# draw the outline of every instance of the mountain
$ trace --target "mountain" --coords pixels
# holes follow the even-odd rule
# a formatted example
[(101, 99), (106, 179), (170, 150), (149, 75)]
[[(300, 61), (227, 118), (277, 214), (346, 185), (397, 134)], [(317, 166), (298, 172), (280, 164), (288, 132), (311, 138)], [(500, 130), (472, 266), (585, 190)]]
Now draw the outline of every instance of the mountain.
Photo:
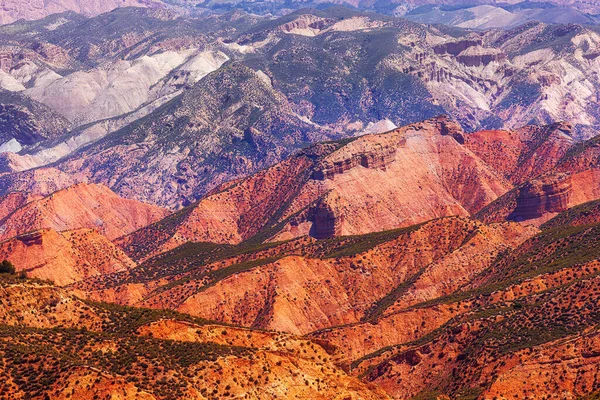
[(600, 194), (600, 189), (596, 183), (600, 173), (600, 168), (598, 156), (598, 137), (568, 146), (560, 146), (560, 151), (547, 153), (548, 146), (540, 146), (541, 151), (533, 155), (543, 163), (552, 165), (552, 169), (545, 171), (532, 179), (525, 181), (478, 212), (477, 217), (485, 221), (514, 220), (537, 220), (540, 224), (558, 213), (572, 207), (598, 198)]
[[(550, 0), (537, 2), (533, 1), (475, 0), (396, 0), (390, 1), (378, 0), (374, 1), (344, 0), (329, 1), (325, 0), (315, 0), (311, 1), (301, 0), (285, 1), (281, 0), (261, 1), (238, 0), (232, 1), (210, 0), (197, 3), (196, 7), (212, 10), (221, 10), (242, 9), (252, 13), (263, 13), (284, 14), (289, 11), (303, 7), (326, 7), (336, 4), (361, 10), (367, 10), (399, 16), (406, 15), (410, 16), (416, 15), (422, 18), (424, 13), (429, 23), (435, 22), (439, 23), (450, 24), (458, 18), (481, 19), (487, 22), (494, 18), (501, 20), (491, 22), (497, 24), (507, 24), (501, 19), (507, 15), (518, 14), (512, 18), (531, 19), (537, 19), (543, 21), (551, 20), (557, 22), (579, 22), (600, 13), (600, 7), (595, 2), (576, 0)], [(493, 14), (478, 15), (478, 9), (495, 9)], [(185, 6), (185, 2), (180, 1), (176, 2)]]
[[(515, 223), (487, 224), (460, 217), (443, 218), (409, 228), (373, 234), (318, 240), (304, 238), (251, 248), (225, 246), (187, 245), (118, 275), (119, 284), (113, 279), (93, 279), (77, 288), (98, 297), (124, 301), (128, 289), (144, 290), (135, 303), (158, 308), (170, 308), (238, 324), (306, 334), (313, 339), (323, 340), (341, 349), (341, 360), (353, 374), (382, 387), (394, 398), (475, 395), (478, 399), (490, 396), (550, 394), (558, 390), (568, 396), (582, 396), (597, 391), (597, 330), (598, 250), (596, 244), (600, 220), (597, 201), (565, 211), (539, 229)], [(526, 377), (540, 379), (539, 385), (533, 385)]]
[(163, 4), (157, 0), (71, 0), (33, 0), (25, 2), (17, 0), (4, 0), (0, 6), (0, 24), (7, 24), (21, 19), (28, 20), (33, 20), (42, 18), (52, 14), (62, 13), (66, 11), (71, 11), (90, 16), (101, 14), (112, 10), (118, 7), (159, 7)]
[(522, 2), (513, 4), (501, 3), (496, 5), (488, 2), (480, 5), (466, 4), (461, 7), (460, 5), (440, 6), (436, 4), (418, 7), (407, 12), (404, 17), (417, 22), (433, 24), (442, 24), (455, 26), (463, 28), (486, 29), (498, 28), (507, 29), (513, 28), (531, 21), (536, 21), (551, 24), (571, 23), (584, 24), (598, 24), (598, 16), (585, 13), (570, 5), (566, 7), (546, 2)]
[(29, 98), (18, 93), (7, 91), (0, 91), (0, 153), (5, 152), (19, 152), (25, 147), (31, 147), (47, 140), (59, 137), (69, 132), (72, 128), (71, 123), (65, 118), (48, 107)]
[[(251, 176), (222, 184), (196, 203), (172, 213), (118, 197), (104, 186), (83, 184), (45, 196), (13, 192), (1, 200), (2, 223), (27, 220), (16, 215), (39, 215), (45, 222), (67, 215), (64, 210), (90, 208), (110, 226), (141, 209), (169, 216), (136, 220), (140, 228), (119, 238), (121, 232), (103, 231), (114, 243), (92, 229), (70, 230), (75, 220), (85, 225), (88, 218), (76, 217), (69, 224), (13, 236), (0, 244), (0, 255), (31, 276), (54, 280), (65, 288), (8, 274), (0, 274), (7, 300), (1, 327), (19, 346), (0, 347), (5, 359), (24, 359), (51, 383), (53, 390), (89, 396), (121, 392), (159, 397), (199, 396), (254, 393), (256, 397), (364, 398), (523, 397), (562, 393), (566, 398), (592, 396), (599, 392), (597, 343), (600, 210), (598, 178), (598, 137), (578, 142), (569, 123), (467, 133), (449, 117), (438, 117), (389, 131), (312, 145)], [(44, 391), (13, 361), (5, 363), (11, 378), (10, 393)], [(109, 382), (72, 389), (74, 378), (85, 382), (100, 371)], [(56, 355), (70, 353), (77, 342), (77, 362)], [(97, 342), (114, 351), (97, 352)], [(174, 378), (159, 384), (166, 370)], [(513, 219), (516, 209), (530, 212)], [(62, 366), (48, 370), (43, 364)]]
[[(456, 120), (469, 132), (484, 129), (514, 130), (526, 125), (569, 121), (573, 127), (575, 140), (590, 138), (599, 126), (596, 99), (599, 86), (596, 71), (600, 38), (596, 27), (579, 25), (550, 25), (534, 22), (507, 30), (474, 31), (420, 24), (403, 19), (335, 7), (322, 10), (302, 9), (278, 18), (248, 15), (238, 11), (182, 18), (168, 9), (122, 8), (90, 19), (70, 13), (0, 27), (0, 35), (6, 43), (2, 51), (2, 71), (14, 95), (31, 104), (17, 107), (30, 115), (10, 113), (24, 119), (22, 130), (36, 133), (4, 133), (5, 153), (0, 156), (0, 180), (25, 183), (34, 174), (57, 175), (56, 190), (78, 182), (103, 183), (122, 196), (178, 210), (193, 203), (223, 183), (246, 176), (282, 160), (311, 143), (385, 131), (446, 113)], [(6, 109), (15, 111), (14, 100), (0, 100)], [(46, 122), (55, 129), (45, 134), (37, 126)]]
[[(597, 177), (596, 138), (585, 142), (575, 141), (569, 124), (524, 127), (513, 131), (486, 131), (467, 133), (445, 116), (396, 129), (384, 134), (369, 135), (311, 146), (286, 160), (249, 177), (224, 184), (198, 202), (117, 240), (117, 244), (142, 265), (105, 282), (93, 279), (83, 285), (97, 295), (148, 306), (177, 308), (193, 314), (200, 303), (203, 313), (214, 292), (219, 305), (212, 311), (211, 318), (243, 318), (237, 307), (245, 307), (248, 293), (238, 293), (240, 300), (235, 299), (241, 272), (258, 267), (272, 266), (275, 271), (268, 274), (272, 279), (285, 268), (326, 268), (318, 262), (295, 257), (310, 251), (306, 247), (314, 244), (316, 248), (336, 254), (336, 243), (355, 236), (357, 242), (349, 241), (360, 249), (360, 241), (375, 242), (401, 233), (429, 228), (430, 221), (442, 217), (473, 216), (487, 223), (503, 223), (508, 220), (522, 221), (523, 228), (487, 226), (457, 229), (457, 247), (452, 249), (453, 258), (468, 241), (487, 231), (487, 240), (505, 246), (535, 234), (535, 228), (555, 215), (579, 204), (600, 198)], [(265, 323), (267, 309), (255, 310), (237, 324)], [(491, 262), (495, 256), (484, 245), (481, 255)], [(418, 247), (420, 257), (426, 244), (403, 244), (403, 248)], [(422, 272), (417, 268), (411, 272), (418, 286)], [(281, 324), (294, 332), (303, 332), (293, 323)], [(267, 304), (279, 296), (270, 292)], [(432, 292), (434, 284), (428, 280), (427, 289)], [(475, 250), (482, 248), (482, 243), (474, 242)], [(242, 285), (265, 284), (260, 280)], [(307, 321), (314, 321), (317, 316), (306, 316)], [(223, 302), (224, 291), (231, 302)], [(168, 277), (168, 285), (158, 283)], [(289, 264), (279, 260), (288, 256)], [(360, 264), (351, 267), (364, 271)], [(342, 306), (355, 311), (356, 306)]]
[(71, 230), (83, 228), (94, 228), (108, 238), (112, 239), (130, 233), (163, 217), (167, 214), (166, 210), (131, 200), (121, 198), (104, 186), (92, 184), (77, 184), (66, 189), (60, 190), (45, 197), (36, 199), (17, 206), (0, 221), (0, 240), (8, 239), (21, 234), (45, 228), (51, 228), (57, 231)]
[[(168, 0), (94, 14), (127, 3), (85, 3), (91, 7), (51, 15), (56, 3), (43, 2), (39, 18), (0, 24), (0, 397), (31, 399), (137, 398), (142, 399), (474, 399), (551, 398), (591, 400), (600, 397), (600, 246), (600, 118), (599, 107), (600, 35), (592, 5), (577, 1), (503, 3), (484, 0), (464, 4), (454, 1), (338, 1), (348, 7), (317, 2)], [(75, 9), (76, 1), (57, 4)]]
[(45, 229), (39, 231), (29, 232), (0, 243), (0, 258), (8, 260), (32, 277), (49, 280), (59, 285), (66, 285), (95, 276), (118, 272), (133, 268), (136, 264), (119, 249), (95, 230), (85, 229), (70, 231), (57, 232), (51, 229)]
[[(48, 121), (58, 128), (52, 133), (36, 132), (46, 138), (31, 145), (22, 134), (5, 134), (6, 149), (0, 160), (4, 180), (24, 182), (32, 173), (50, 175), (44, 168), (58, 169), (56, 189), (64, 188), (67, 183), (88, 182), (105, 184), (122, 196), (174, 209), (190, 205), (223, 183), (246, 176), (282, 160), (310, 143), (381, 132), (446, 113), (456, 120), (469, 132), (484, 129), (517, 129), (526, 125), (569, 121), (573, 127), (575, 141), (592, 137), (599, 124), (596, 100), (599, 83), (596, 74), (600, 37), (596, 28), (582, 25), (549, 25), (533, 22), (508, 30), (471, 31), (439, 26), (428, 26), (397, 18), (333, 7), (324, 10), (304, 9), (276, 18), (253, 16), (239, 12), (183, 18), (167, 10), (122, 8), (90, 19), (70, 14), (0, 27), (0, 34), (6, 41), (2, 71), (12, 80), (14, 93), (31, 101), (34, 114), (26, 119), (25, 126)], [(57, 18), (67, 21), (54, 29)]]
[[(349, 337), (360, 337), (383, 329), (409, 313), (449, 313), (451, 317), (438, 324), (438, 328), (414, 341), (407, 340), (391, 346), (386, 336), (375, 336), (377, 350), (354, 361), (354, 367), (367, 381), (378, 382), (394, 396), (407, 397), (418, 395), (431, 396), (442, 392), (454, 397), (469, 392), (481, 398), (497, 395), (507, 396), (550, 395), (559, 392), (574, 396), (584, 396), (591, 391), (597, 391), (597, 381), (592, 377), (598, 355), (593, 349), (598, 341), (596, 298), (599, 265), (596, 248), (598, 220), (584, 227), (575, 228), (559, 223), (565, 219), (559, 215), (559, 220), (541, 228), (542, 232), (513, 251), (505, 253), (494, 262), (490, 268), (456, 294), (420, 304), (411, 308), (393, 307), (389, 314), (376, 323), (331, 330), (314, 336), (335, 338), (332, 343), (349, 343)], [(449, 378), (452, 374), (469, 378), (458, 381)]]
[[(497, 130), (466, 133), (454, 122), (443, 116), (383, 133), (312, 146), (286, 160), (247, 178), (223, 185), (197, 202), (120, 240), (120, 245), (135, 258), (142, 259), (172, 249), (189, 241), (237, 244), (243, 242), (259, 243), (286, 240), (306, 235), (319, 238), (362, 234), (403, 227), (445, 216), (468, 216), (476, 214), (486, 222), (499, 222), (507, 220), (516, 207), (515, 196), (523, 187), (535, 187), (541, 177), (560, 171), (555, 189), (544, 186), (524, 194), (525, 213), (520, 219), (547, 218), (574, 205), (599, 198), (600, 192), (593, 182), (598, 173), (597, 163), (580, 162), (577, 167), (568, 167), (567, 157), (591, 146), (595, 139), (580, 144), (573, 137), (572, 127), (567, 124), (555, 124), (547, 126), (530, 126), (510, 131)], [(555, 199), (556, 207), (546, 210), (542, 204), (548, 198)], [(506, 199), (513, 199), (512, 208), (500, 212), (495, 210), (507, 204)], [(560, 194), (563, 186), (567, 192)]]
[(4, 362), (1, 374), (7, 379), (1, 385), (5, 395), (89, 399), (108, 396), (142, 399), (178, 398), (185, 397), (210, 399), (250, 395), (259, 399), (288, 398), (341, 399), (345, 398), (382, 399), (390, 398), (381, 390), (371, 387), (348, 375), (335, 364), (336, 350), (300, 337), (221, 325), (176, 313), (121, 307), (82, 301), (63, 290), (43, 282), (0, 276), (0, 289), (3, 293), (0, 332), (0, 356)]
[(440, 117), (394, 130), (385, 134), (373, 135), (313, 146), (284, 161), (246, 179), (224, 185), (198, 202), (123, 239), (122, 246), (127, 249), (130, 242), (150, 253), (165, 251), (189, 241), (237, 244), (250, 239), (257, 241), (277, 241), (305, 235), (321, 238), (333, 236), (360, 234), (406, 226), (447, 215), (470, 215), (512, 188), (510, 183), (491, 169), (461, 144), (464, 133), (458, 125), (444, 117)]

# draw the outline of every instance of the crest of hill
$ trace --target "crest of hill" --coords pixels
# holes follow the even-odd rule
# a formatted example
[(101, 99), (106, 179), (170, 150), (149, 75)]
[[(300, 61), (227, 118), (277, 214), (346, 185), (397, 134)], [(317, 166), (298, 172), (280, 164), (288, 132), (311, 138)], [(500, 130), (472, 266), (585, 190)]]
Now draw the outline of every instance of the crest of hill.
[(168, 212), (161, 208), (132, 200), (121, 198), (104, 185), (81, 183), (53, 193), (40, 199), (35, 199), (19, 207), (0, 221), (0, 239), (7, 239), (24, 233), (46, 228), (50, 228), (56, 231), (72, 230), (82, 228), (92, 228), (96, 229), (110, 240), (134, 231), (166, 216)]

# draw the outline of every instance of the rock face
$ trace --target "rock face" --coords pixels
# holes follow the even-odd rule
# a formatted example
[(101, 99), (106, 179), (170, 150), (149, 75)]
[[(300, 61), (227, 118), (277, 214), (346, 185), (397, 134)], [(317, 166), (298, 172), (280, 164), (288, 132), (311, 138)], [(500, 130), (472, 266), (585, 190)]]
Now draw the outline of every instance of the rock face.
[(309, 233), (314, 238), (320, 239), (342, 235), (344, 227), (344, 209), (349, 206), (335, 191), (331, 191), (327, 196), (320, 200), (312, 212), (313, 223)]
[(478, 46), (476, 47), (470, 47), (456, 56), (457, 61), (469, 67), (486, 66), (492, 62), (501, 62), (505, 61), (507, 57), (500, 50), (494, 49), (486, 49)]
[(16, 266), (19, 271), (25, 271), (28, 276), (52, 281), (59, 285), (68, 285), (91, 277), (124, 271), (133, 268), (136, 264), (118, 248), (104, 237), (93, 230), (85, 229), (73, 231), (56, 232), (50, 229), (21, 234), (0, 244), (0, 258), (9, 260)]
[(538, 218), (547, 213), (558, 213), (566, 210), (571, 202), (572, 184), (570, 176), (566, 175), (552, 175), (546, 177), (530, 181), (520, 188), (516, 201), (517, 205), (515, 209), (509, 218), (515, 220), (519, 221)]
[(395, 160), (396, 146), (386, 146), (376, 143), (372, 149), (365, 149), (361, 152), (356, 154), (346, 154), (347, 158), (340, 160), (325, 160), (318, 166), (316, 171), (312, 175), (313, 179), (322, 180), (329, 179), (333, 179), (335, 175), (341, 174), (354, 168), (360, 166), (367, 168), (385, 170), (386, 165)]
[(480, 157), (488, 164), (501, 173), (513, 183), (519, 184), (553, 170), (559, 162), (576, 143), (571, 125), (567, 123), (554, 123), (546, 126), (532, 125), (509, 131), (502, 130), (482, 131), (465, 136), (465, 145)]
[(14, 192), (7, 195), (0, 197), (0, 221), (21, 207), (29, 201), (29, 195), (23, 192)]
[(121, 198), (104, 186), (98, 185), (78, 184), (66, 189), (58, 191), (43, 198), (32, 201), (23, 205), (5, 217), (0, 223), (0, 241), (31, 231), (46, 228), (51, 228), (57, 231), (71, 230), (82, 228), (95, 228), (109, 239), (113, 239), (132, 232), (166, 216), (167, 211), (163, 209), (131, 200)]
[(450, 41), (433, 46), (433, 51), (437, 54), (443, 55), (444, 54), (450, 54), (454, 56), (457, 56), (466, 50), (472, 47), (479, 46), (483, 44), (482, 40), (478, 38), (479, 39), (465, 39), (457, 41)]
[[(535, 140), (533, 148), (525, 152), (519, 157), (520, 165), (508, 175), (517, 183), (524, 182), (478, 212), (477, 217), (486, 222), (501, 221), (508, 219), (519, 219), (541, 224), (551, 214), (600, 198), (600, 164), (598, 138), (594, 138), (584, 142), (575, 143), (559, 129), (541, 141)], [(510, 147), (504, 147), (507, 155), (511, 153)], [(499, 161), (504, 159), (500, 156)]]

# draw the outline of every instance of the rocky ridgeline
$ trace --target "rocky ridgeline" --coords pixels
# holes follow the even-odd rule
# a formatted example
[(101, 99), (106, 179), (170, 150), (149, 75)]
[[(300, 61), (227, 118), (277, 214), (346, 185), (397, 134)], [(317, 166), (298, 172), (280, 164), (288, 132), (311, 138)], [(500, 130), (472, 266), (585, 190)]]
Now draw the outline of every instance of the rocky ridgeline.
[(517, 198), (517, 206), (509, 218), (513, 220), (519, 221), (538, 218), (547, 213), (556, 213), (564, 211), (568, 208), (573, 188), (570, 175), (560, 174), (558, 175), (553, 175), (530, 181), (520, 188)]
[(375, 148), (361, 153), (351, 153), (347, 154), (347, 158), (340, 160), (333, 161), (325, 160), (312, 175), (313, 179), (320, 180), (331, 179), (335, 176), (343, 173), (359, 166), (374, 169), (385, 169), (386, 165), (393, 161), (396, 153), (396, 147), (379, 144)]
[[(382, 135), (364, 136), (365, 140), (357, 141), (321, 161), (311, 176), (316, 180), (326, 180), (360, 166), (365, 168), (385, 170), (386, 166), (393, 162), (398, 148), (404, 145), (406, 138), (402, 133), (402, 128)], [(459, 144), (464, 144), (464, 133), (460, 125), (445, 116), (440, 116), (423, 122), (410, 125), (410, 129), (417, 131), (426, 131), (444, 136), (448, 135), (453, 137)], [(393, 133), (400, 133), (399, 137)], [(360, 145), (354, 146), (355, 143), (360, 143)]]
[(462, 39), (464, 40), (452, 41), (443, 43), (433, 46), (433, 50), (437, 55), (449, 54), (455, 56), (457, 56), (464, 51), (469, 48), (475, 46), (481, 46), (483, 43), (481, 39)]
[(42, 245), (43, 243), (44, 234), (44, 230), (41, 230), (37, 231), (23, 234), (16, 237), (16, 239), (23, 243), (25, 246)]
[(462, 52), (456, 57), (457, 61), (464, 65), (471, 67), (485, 66), (493, 62), (504, 62), (507, 58), (506, 54), (499, 50), (491, 48), (486, 48), (479, 46), (474, 46), (476, 47), (471, 47)]

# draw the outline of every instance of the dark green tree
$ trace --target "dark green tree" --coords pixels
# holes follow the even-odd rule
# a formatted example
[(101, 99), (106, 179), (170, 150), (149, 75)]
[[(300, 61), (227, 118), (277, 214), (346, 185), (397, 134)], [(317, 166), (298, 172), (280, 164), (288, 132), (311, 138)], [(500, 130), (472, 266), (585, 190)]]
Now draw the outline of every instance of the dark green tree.
[(16, 270), (14, 266), (11, 262), (7, 260), (3, 260), (0, 264), (0, 273), (2, 273), (15, 274)]

